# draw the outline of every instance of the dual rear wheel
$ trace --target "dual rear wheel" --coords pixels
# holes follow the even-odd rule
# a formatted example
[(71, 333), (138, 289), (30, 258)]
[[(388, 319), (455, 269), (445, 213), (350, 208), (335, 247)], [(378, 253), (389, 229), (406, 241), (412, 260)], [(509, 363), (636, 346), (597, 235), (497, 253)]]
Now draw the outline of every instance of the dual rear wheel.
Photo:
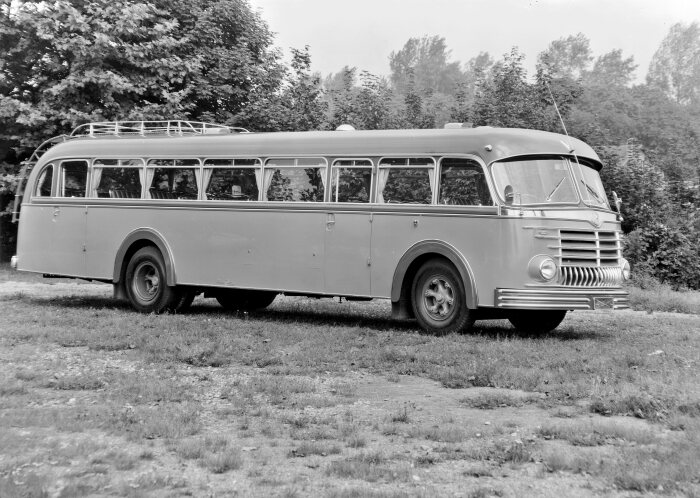
[[(152, 246), (146, 246), (136, 251), (127, 265), (125, 283), (127, 297), (134, 308), (138, 311), (146, 313), (181, 312), (190, 307), (197, 293), (194, 288), (182, 286), (167, 286), (167, 272), (163, 257), (159, 250)], [(271, 304), (277, 294), (273, 292), (259, 291), (246, 291), (235, 289), (222, 289), (215, 295), (217, 301), (225, 308), (231, 310), (251, 310), (264, 308)]]

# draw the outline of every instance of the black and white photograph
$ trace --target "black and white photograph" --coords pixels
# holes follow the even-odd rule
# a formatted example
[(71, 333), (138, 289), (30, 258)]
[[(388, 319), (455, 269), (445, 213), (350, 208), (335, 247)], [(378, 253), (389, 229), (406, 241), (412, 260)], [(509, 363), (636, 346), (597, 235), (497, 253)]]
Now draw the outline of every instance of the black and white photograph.
[(0, 498), (158, 497), (405, 498), (456, 497), (615, 498), (700, 497), (700, 2), (693, 0), (432, 0), (0, 0)]

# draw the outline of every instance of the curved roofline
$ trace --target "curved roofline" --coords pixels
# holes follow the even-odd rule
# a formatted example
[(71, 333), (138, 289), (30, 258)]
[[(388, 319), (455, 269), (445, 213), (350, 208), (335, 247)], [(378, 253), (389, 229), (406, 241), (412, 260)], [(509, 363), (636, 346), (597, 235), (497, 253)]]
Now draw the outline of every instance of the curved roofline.
[(136, 157), (179, 156), (202, 157), (227, 155), (234, 156), (259, 156), (263, 157), (292, 155), (357, 156), (385, 156), (395, 154), (437, 155), (458, 154), (479, 156), (485, 164), (511, 157), (529, 155), (575, 155), (590, 160), (600, 169), (602, 165), (599, 157), (592, 148), (580, 140), (565, 135), (537, 130), (505, 128), (480, 127), (468, 129), (426, 129), (331, 131), (282, 132), (183, 136), (76, 138), (54, 146), (41, 157), (40, 163), (63, 157)]

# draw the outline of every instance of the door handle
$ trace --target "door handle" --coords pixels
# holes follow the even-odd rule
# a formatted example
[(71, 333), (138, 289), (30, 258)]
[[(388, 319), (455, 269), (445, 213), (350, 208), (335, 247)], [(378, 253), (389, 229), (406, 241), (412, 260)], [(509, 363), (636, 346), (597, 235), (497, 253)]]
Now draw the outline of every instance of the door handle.
[(56, 217), (60, 214), (60, 208), (58, 207), (54, 207), (53, 216)]
[(327, 215), (327, 219), (326, 224), (327, 230), (330, 230), (335, 223), (335, 218), (334, 214), (330, 213)]

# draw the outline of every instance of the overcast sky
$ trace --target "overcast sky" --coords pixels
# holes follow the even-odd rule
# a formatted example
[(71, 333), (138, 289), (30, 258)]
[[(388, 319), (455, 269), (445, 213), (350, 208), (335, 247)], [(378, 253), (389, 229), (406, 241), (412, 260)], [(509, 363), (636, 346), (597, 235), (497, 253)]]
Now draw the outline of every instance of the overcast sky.
[(288, 59), (290, 47), (299, 48), (309, 44), (313, 70), (326, 74), (337, 72), (346, 64), (381, 75), (389, 75), (389, 54), (400, 49), (409, 38), (438, 35), (444, 37), (452, 55), (452, 61), (465, 62), (484, 50), (498, 60), (515, 45), (526, 55), (526, 65), (532, 77), (537, 55), (553, 40), (582, 32), (590, 39), (594, 57), (619, 48), (625, 57), (632, 55), (639, 66), (636, 71), (637, 81), (643, 81), (651, 58), (671, 26), (678, 22), (700, 21), (700, 0), (249, 0), (254, 9), (258, 10), (275, 34), (275, 45), (282, 49)]

